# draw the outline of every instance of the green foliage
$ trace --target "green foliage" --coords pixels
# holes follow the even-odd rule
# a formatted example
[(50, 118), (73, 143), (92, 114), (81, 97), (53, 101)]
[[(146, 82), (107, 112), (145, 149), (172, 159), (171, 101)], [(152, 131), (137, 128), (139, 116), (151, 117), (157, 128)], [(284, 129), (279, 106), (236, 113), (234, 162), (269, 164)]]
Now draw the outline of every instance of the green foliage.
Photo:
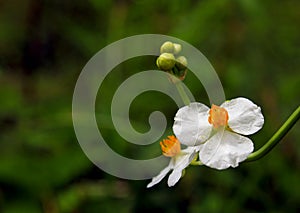
[[(174, 36), (193, 44), (206, 55), (217, 71), (228, 99), (240, 96), (249, 98), (262, 107), (266, 121), (262, 131), (251, 137), (257, 148), (263, 145), (299, 104), (300, 65), (299, 61), (300, 55), (299, 41), (300, 35), (300, 2), (295, 0), (281, 1), (270, 0), (210, 1), (165, 1), (114, 1), (110, 0), (70, 1), (14, 1), (0, 2), (0, 99), (0, 212), (8, 213), (63, 212), (143, 212), (147, 210), (157, 212), (299, 212), (300, 189), (299, 180), (300, 149), (298, 144), (300, 136), (299, 122), (270, 154), (258, 161), (243, 164), (236, 169), (217, 171), (203, 167), (191, 167), (183, 179), (173, 188), (168, 188), (165, 180), (154, 188), (146, 189), (147, 181), (120, 180), (105, 173), (93, 166), (81, 150), (74, 133), (71, 116), (71, 104), (74, 86), (81, 70), (89, 58), (109, 43), (128, 36), (145, 33), (156, 33)], [(105, 80), (96, 104), (97, 121), (102, 123), (100, 130), (116, 151), (126, 156), (140, 158), (158, 156), (160, 152), (158, 142), (143, 149), (128, 145), (115, 131), (110, 116), (110, 103), (116, 88), (130, 75), (149, 69), (156, 69), (155, 58), (147, 57), (139, 59), (132, 59), (118, 66)], [(173, 116), (177, 109), (173, 101), (164, 95), (153, 92), (143, 94), (134, 101), (130, 110), (133, 126), (141, 132), (148, 130), (148, 116), (155, 109), (165, 113), (169, 128), (165, 135), (170, 134)], [(207, 96), (199, 80), (189, 72), (184, 81), (198, 101), (208, 104)]]

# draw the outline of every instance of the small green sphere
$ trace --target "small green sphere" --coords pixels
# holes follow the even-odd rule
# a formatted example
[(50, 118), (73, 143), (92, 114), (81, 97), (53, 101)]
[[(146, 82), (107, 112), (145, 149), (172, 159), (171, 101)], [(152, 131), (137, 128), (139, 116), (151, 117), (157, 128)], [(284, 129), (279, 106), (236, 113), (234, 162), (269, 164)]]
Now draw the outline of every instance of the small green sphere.
[(184, 70), (186, 69), (188, 64), (187, 61), (186, 57), (182, 56), (180, 56), (176, 58), (176, 66), (178, 69), (179, 70)]
[(161, 54), (158, 58), (156, 62), (159, 69), (163, 70), (164, 71), (168, 71), (172, 69), (175, 65), (176, 62), (175, 59), (174, 55), (170, 53), (165, 53)]
[(168, 41), (164, 43), (163, 43), (160, 49), (160, 53), (173, 53), (174, 51), (174, 46), (172, 42)]
[(176, 43), (173, 44), (174, 48), (174, 53), (175, 55), (179, 53), (182, 49), (181, 45)]

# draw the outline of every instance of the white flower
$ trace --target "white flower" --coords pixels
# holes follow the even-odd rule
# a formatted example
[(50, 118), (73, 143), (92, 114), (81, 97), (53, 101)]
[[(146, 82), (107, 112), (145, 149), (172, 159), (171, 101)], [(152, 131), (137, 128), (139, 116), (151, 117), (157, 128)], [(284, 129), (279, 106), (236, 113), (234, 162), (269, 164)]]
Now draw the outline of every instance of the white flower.
[(227, 101), (220, 106), (212, 105), (211, 109), (200, 103), (192, 103), (188, 106), (179, 109), (174, 119), (173, 131), (180, 142), (188, 146), (193, 146), (203, 144), (200, 149), (199, 154), (199, 159), (203, 164), (216, 169), (225, 169), (229, 167), (237, 167), (240, 162), (244, 161), (253, 150), (254, 149), (252, 141), (248, 138), (243, 136), (253, 134), (262, 128), (264, 122), (264, 118), (259, 107), (249, 100), (241, 97)]
[(183, 170), (189, 165), (194, 158), (196, 154), (199, 149), (198, 147), (187, 147), (186, 149), (182, 150), (181, 150), (179, 141), (173, 136), (169, 136), (168, 139), (163, 140), (160, 144), (164, 155), (168, 157), (171, 157), (169, 165), (160, 172), (157, 176), (152, 178), (152, 181), (147, 185), (147, 189), (158, 183), (172, 170), (173, 170), (169, 176), (168, 181), (168, 185), (169, 187), (173, 186), (178, 182), (182, 175)]

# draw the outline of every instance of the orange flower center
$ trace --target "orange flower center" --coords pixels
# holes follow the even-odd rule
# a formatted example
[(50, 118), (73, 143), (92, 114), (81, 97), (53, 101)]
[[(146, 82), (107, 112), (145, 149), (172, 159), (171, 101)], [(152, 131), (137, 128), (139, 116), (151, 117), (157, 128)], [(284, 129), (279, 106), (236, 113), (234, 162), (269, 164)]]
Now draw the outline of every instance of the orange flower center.
[(178, 154), (181, 150), (180, 143), (176, 137), (172, 135), (173, 136), (168, 136), (168, 139), (164, 139), (164, 140), (160, 142), (160, 144), (162, 151), (163, 155), (164, 155), (168, 157), (172, 157)]
[(229, 118), (227, 110), (223, 108), (213, 104), (209, 112), (208, 122), (213, 125), (214, 128), (218, 128), (222, 126), (227, 126), (228, 124), (228, 120)]

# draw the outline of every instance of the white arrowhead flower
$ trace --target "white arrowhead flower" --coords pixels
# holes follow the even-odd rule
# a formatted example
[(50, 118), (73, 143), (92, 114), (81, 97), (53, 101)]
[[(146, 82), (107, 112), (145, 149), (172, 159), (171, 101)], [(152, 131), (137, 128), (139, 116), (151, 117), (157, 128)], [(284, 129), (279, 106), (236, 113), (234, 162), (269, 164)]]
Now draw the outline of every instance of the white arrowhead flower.
[(158, 183), (172, 170), (173, 170), (169, 176), (168, 181), (168, 185), (169, 187), (173, 186), (178, 182), (182, 175), (183, 170), (189, 165), (194, 158), (196, 154), (199, 149), (198, 147), (187, 147), (186, 149), (182, 150), (181, 150), (180, 146), (180, 142), (177, 140), (175, 136), (168, 136), (168, 139), (163, 140), (160, 144), (162, 149), (163, 154), (168, 157), (171, 157), (169, 165), (160, 172), (157, 176), (152, 178), (152, 181), (147, 185), (147, 189)]
[(262, 128), (264, 122), (264, 118), (259, 107), (249, 100), (241, 97), (227, 101), (220, 106), (212, 105), (211, 109), (200, 103), (192, 103), (189, 105), (179, 109), (174, 119), (173, 131), (182, 144), (193, 147), (202, 144), (199, 153), (199, 159), (203, 164), (216, 169), (225, 169), (229, 167), (237, 167), (240, 162), (244, 161), (253, 150), (254, 148), (252, 141), (248, 138), (243, 136), (253, 134)]

